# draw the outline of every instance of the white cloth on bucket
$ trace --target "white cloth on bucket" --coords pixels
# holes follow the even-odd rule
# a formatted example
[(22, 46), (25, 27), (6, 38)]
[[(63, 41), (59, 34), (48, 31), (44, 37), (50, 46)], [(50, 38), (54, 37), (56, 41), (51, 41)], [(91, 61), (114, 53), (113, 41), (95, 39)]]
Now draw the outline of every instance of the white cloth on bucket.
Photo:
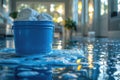
[(26, 9), (22, 9), (18, 14), (16, 21), (52, 21), (52, 16), (51, 16), (48, 14), (44, 12), (39, 14), (38, 12), (30, 8), (24, 8)]
[(28, 20), (34, 20), (32, 21), (37, 20), (37, 16), (40, 14), (38, 12), (30, 8), (26, 8), (24, 9), (19, 12), (16, 20), (20, 20), (18, 21), (23, 20), (21, 21)]
[(40, 13), (38, 16), (38, 20), (41, 21), (52, 21), (52, 16), (48, 15), (50, 14), (44, 13)]

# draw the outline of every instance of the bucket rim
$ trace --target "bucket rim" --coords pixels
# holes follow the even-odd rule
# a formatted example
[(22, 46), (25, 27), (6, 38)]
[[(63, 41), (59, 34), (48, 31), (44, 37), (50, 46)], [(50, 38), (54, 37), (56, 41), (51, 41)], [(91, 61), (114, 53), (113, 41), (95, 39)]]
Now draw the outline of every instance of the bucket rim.
[(54, 27), (54, 22), (52, 21), (14, 21), (14, 26), (17, 25), (53, 25)]
[(34, 21), (27, 21), (25, 20), (21, 21), (23, 20), (19, 21), (15, 20), (14, 22), (54, 22), (50, 20), (46, 20)]

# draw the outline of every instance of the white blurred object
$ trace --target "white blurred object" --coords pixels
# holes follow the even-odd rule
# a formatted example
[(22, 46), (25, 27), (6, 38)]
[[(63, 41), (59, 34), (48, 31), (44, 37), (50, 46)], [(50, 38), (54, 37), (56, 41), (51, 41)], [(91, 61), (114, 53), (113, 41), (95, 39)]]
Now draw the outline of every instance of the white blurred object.
[(95, 32), (93, 31), (89, 31), (88, 34), (88, 42), (94, 42), (95, 40)]
[(29, 21), (27, 20), (32, 21), (37, 21), (37, 18), (33, 17), (26, 17), (28, 18), (24, 17), (20, 17), (15, 20), (20, 21)]
[(47, 20), (52, 21), (52, 16), (48, 15), (50, 14), (44, 13), (40, 13), (38, 17), (38, 20), (42, 21), (46, 20), (49, 21)]
[(26, 8), (24, 9), (19, 12), (16, 20), (19, 21), (52, 21), (52, 16), (48, 15), (50, 14), (44, 13), (40, 13), (40, 14), (36, 11), (30, 8)]
[(0, 27), (0, 35), (5, 36), (9, 35), (13, 35), (12, 28), (13, 23), (13, 19), (8, 15), (10, 14), (2, 10), (0, 10), (1, 11), (0, 14), (0, 20), (1, 18)]
[(40, 14), (38, 12), (30, 8), (26, 8), (24, 9), (19, 12), (16, 20), (37, 20), (37, 16)]
[(91, 38), (95, 38), (95, 32), (93, 31), (89, 31), (88, 33), (88, 37)]

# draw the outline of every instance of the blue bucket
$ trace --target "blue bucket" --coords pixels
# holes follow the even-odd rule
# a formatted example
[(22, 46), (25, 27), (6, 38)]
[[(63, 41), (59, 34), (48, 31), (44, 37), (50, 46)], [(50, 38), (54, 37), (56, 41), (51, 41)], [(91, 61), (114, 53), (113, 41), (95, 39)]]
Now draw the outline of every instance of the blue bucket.
[(32, 55), (37, 54), (50, 53), (52, 50), (53, 34), (54, 23), (51, 21), (15, 21), (13, 27), (14, 32), (15, 48), (17, 54), (20, 55)]

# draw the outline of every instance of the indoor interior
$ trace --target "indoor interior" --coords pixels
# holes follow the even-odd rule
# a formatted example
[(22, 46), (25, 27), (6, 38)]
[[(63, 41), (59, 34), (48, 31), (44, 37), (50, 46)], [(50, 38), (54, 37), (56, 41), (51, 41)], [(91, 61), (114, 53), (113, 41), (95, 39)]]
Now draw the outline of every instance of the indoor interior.
[[(120, 80), (120, 0), (0, 0), (0, 80)], [(17, 21), (18, 14), (25, 8), (30, 8), (35, 10), (39, 13), (45, 13), (49, 14), (52, 18), (52, 21), (54, 25), (53, 30), (52, 41), (50, 44), (52, 50), (49, 55), (43, 54), (43, 55), (28, 57), (32, 55), (25, 57), (17, 55), (17, 52), (14, 52), (18, 49), (16, 47), (22, 45), (21, 50), (22, 49), (27, 45), (26, 49), (27, 48), (31, 47), (31, 51), (35, 48), (34, 45), (37, 45), (37, 41), (35, 44), (31, 45), (27, 44), (27, 42), (31, 42), (34, 38), (38, 39), (39, 35), (40, 34), (37, 34), (33, 36), (31, 34), (30, 38), (26, 38), (22, 37), (21, 41), (21, 43), (19, 39), (19, 44), (16, 44), (16, 38), (20, 38), (20, 36), (16, 36), (15, 28), (14, 27), (15, 23), (13, 22)], [(41, 46), (45, 46), (47, 44), (42, 42)], [(24, 50), (23, 49), (23, 53), (18, 51), (19, 55), (20, 53), (24, 54)], [(71, 20), (71, 22), (67, 23), (67, 20)], [(48, 37), (46, 41), (50, 41)], [(43, 60), (41, 59), (38, 58), (43, 58)], [(27, 35), (27, 30), (26, 33)]]

